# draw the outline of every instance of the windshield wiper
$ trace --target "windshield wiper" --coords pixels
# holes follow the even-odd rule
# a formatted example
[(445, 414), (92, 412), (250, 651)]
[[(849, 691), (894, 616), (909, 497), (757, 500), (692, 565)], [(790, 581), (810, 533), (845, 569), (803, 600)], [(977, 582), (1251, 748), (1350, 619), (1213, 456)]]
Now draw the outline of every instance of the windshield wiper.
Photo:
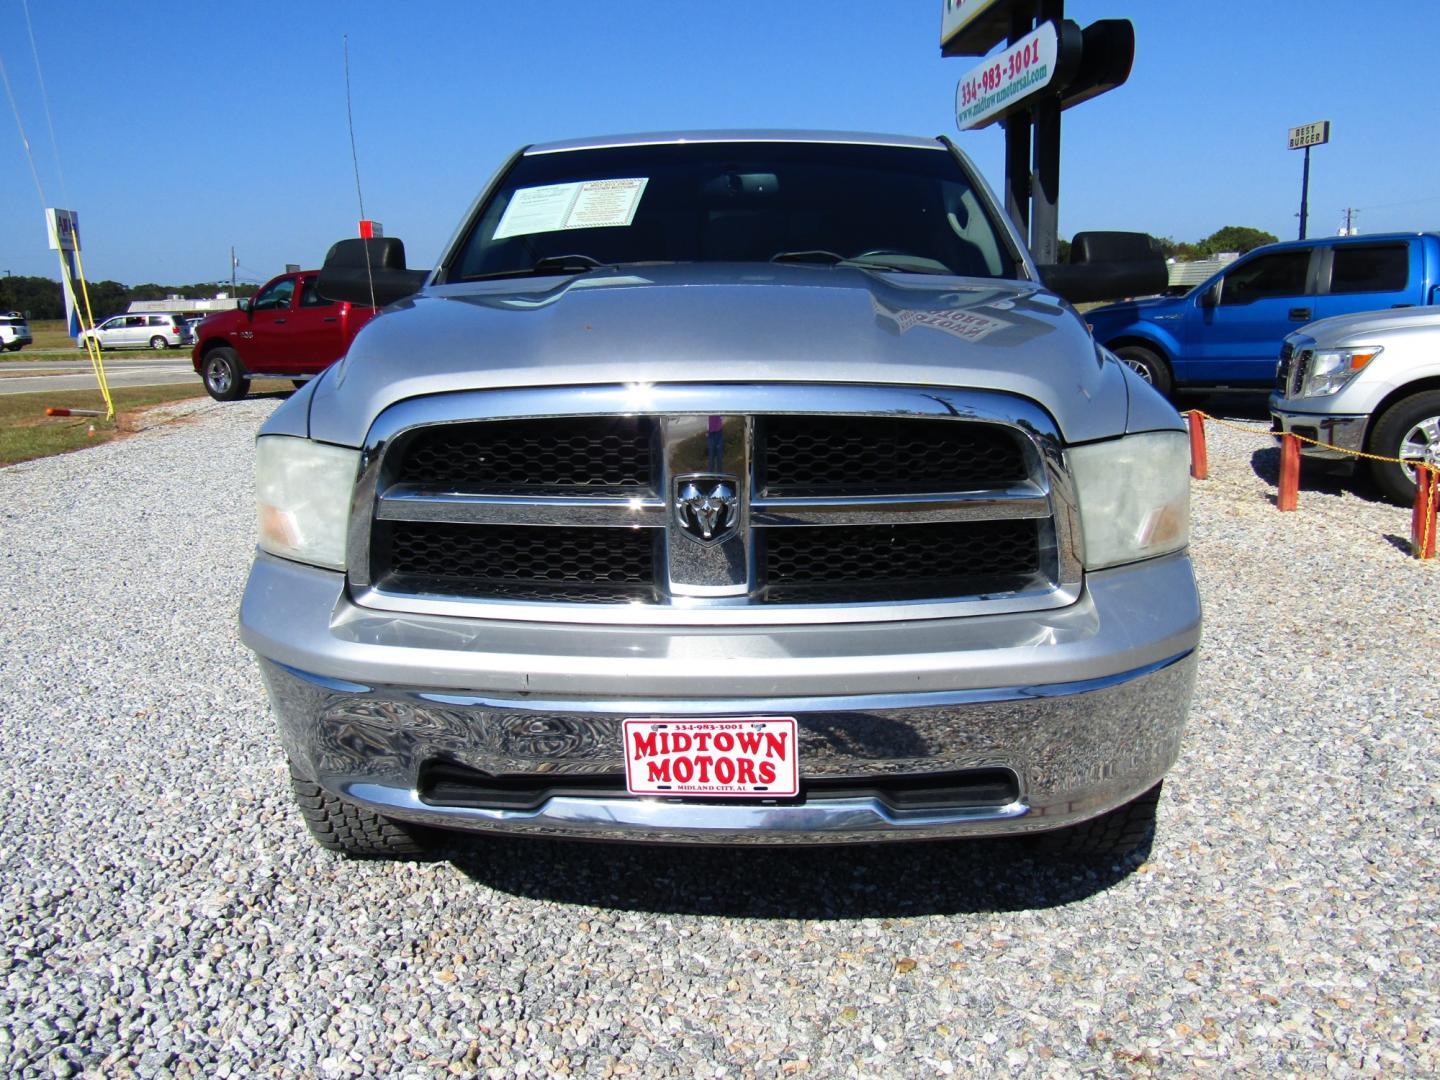
[(603, 263), (587, 255), (577, 253), (544, 256), (527, 268), (514, 268), (505, 270), (466, 276), (463, 280), (469, 281), (561, 273), (582, 273), (599, 268), (611, 268), (616, 265)]
[(821, 249), (812, 249), (780, 252), (772, 256), (769, 261), (777, 263), (793, 262), (798, 263), (814, 263), (828, 265), (834, 265), (846, 262), (846, 257), (832, 251)]
[(769, 261), (779, 263), (805, 263), (894, 272), (928, 274), (949, 274), (954, 273), (936, 260), (897, 251), (883, 251), (869, 252), (853, 257), (847, 257), (826, 249), (812, 249), (781, 252), (773, 255)]

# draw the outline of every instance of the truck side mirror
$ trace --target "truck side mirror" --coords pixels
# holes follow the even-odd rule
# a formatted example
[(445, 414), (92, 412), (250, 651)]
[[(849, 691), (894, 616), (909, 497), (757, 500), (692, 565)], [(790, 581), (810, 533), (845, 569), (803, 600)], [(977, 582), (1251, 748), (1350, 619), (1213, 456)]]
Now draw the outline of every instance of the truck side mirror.
[(1218, 306), (1220, 295), (1221, 283), (1217, 280), (1204, 290), (1199, 297), (1199, 303), (1202, 308), (1209, 309)]
[(1112, 300), (1163, 293), (1168, 283), (1168, 271), (1157, 241), (1143, 232), (1078, 232), (1071, 243), (1070, 263), (1039, 266), (1041, 279), (1048, 288), (1072, 303)]
[(406, 269), (403, 241), (393, 237), (341, 240), (330, 247), (316, 283), (318, 295), (330, 300), (382, 307), (414, 294), (422, 287), (429, 274), (425, 271)]

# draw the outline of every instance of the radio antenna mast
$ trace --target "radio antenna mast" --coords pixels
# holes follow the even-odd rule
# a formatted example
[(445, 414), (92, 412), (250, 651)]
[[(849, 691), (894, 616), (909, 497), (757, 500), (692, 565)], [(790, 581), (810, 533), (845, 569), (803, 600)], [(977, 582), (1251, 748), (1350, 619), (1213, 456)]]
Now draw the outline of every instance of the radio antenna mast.
[[(343, 35), (347, 120), (356, 185), (360, 221), (366, 220), (364, 208), (355, 138), (353, 119), (348, 41), (348, 34)], [(370, 290), (371, 306), (376, 307), (373, 279), (373, 268), (371, 262), (370, 245), (367, 241), (364, 245), (367, 275)]]

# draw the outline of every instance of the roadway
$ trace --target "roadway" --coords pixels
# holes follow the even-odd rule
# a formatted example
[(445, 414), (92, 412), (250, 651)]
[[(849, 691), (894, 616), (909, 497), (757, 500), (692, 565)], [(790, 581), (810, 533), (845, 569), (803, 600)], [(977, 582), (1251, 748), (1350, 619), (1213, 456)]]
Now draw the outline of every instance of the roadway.
[[(81, 390), (98, 390), (98, 385), (88, 360), (58, 360), (54, 361), (25, 361), (0, 364), (0, 395)], [(183, 359), (106, 360), (104, 368), (110, 388), (134, 387), (199, 382), (187, 354)]]

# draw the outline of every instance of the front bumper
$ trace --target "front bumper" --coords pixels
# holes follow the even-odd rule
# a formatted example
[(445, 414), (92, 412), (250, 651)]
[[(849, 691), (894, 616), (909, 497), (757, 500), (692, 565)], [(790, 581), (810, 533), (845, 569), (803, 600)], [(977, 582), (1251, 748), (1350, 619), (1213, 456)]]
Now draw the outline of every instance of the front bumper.
[(1301, 455), (1319, 459), (1355, 461), (1354, 455), (1345, 451), (1362, 452), (1370, 416), (1366, 414), (1337, 414), (1301, 412), (1282, 407), (1277, 394), (1272, 394), (1269, 402), (1273, 429), (1277, 434), (1292, 433), (1305, 438), (1317, 440), (1325, 446), (1301, 442)]
[[(1090, 574), (1080, 601), (1056, 611), (882, 624), (730, 629), (562, 626), (379, 612), (358, 608), (347, 597), (343, 576), (258, 555), (242, 605), (242, 638), (258, 654), (288, 755), (327, 790), (395, 818), (453, 828), (671, 842), (819, 842), (1025, 833), (1061, 827), (1111, 810), (1153, 786), (1175, 761), (1193, 687), (1200, 614), (1189, 558), (1177, 556)], [(633, 798), (622, 789), (623, 765), (620, 724), (626, 716), (796, 716), (803, 793), (798, 799), (725, 803)], [(436, 801), (421, 780), (437, 761), (495, 778), (544, 777), (558, 792), (529, 808)], [(996, 802), (906, 807), (880, 794), (851, 791), (899, 779), (951, 778), (982, 774), (1013, 776), (1011, 794)], [(563, 791), (568, 780), (590, 790)]]

